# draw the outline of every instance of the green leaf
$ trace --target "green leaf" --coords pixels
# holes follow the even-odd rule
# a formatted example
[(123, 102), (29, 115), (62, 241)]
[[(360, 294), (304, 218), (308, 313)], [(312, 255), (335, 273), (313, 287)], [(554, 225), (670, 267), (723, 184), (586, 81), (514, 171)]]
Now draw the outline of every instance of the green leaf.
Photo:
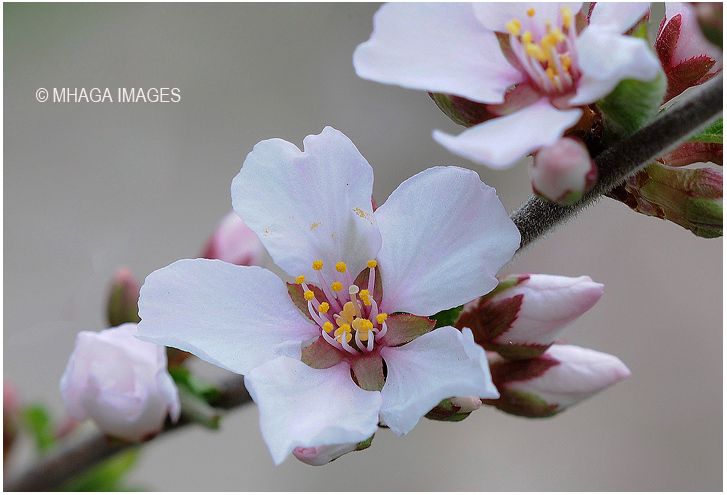
[(208, 402), (216, 400), (220, 396), (220, 391), (211, 383), (194, 375), (187, 369), (183, 367), (170, 367), (169, 372), (176, 384), (185, 388), (195, 395), (196, 395)]
[(441, 311), (430, 317), (429, 318), (436, 321), (435, 328), (439, 328), (445, 326), (453, 326), (460, 314), (464, 306), (457, 307)]
[(130, 489), (122, 483), (122, 478), (135, 464), (138, 458), (140, 450), (139, 448), (135, 448), (125, 450), (108, 460), (101, 463), (70, 481), (63, 486), (63, 491), (129, 491)]
[(713, 143), (723, 144), (723, 119), (721, 118), (688, 140), (692, 142)]
[(614, 91), (597, 103), (604, 117), (604, 123), (608, 138), (612, 140), (619, 140), (629, 136), (644, 126), (655, 117), (663, 100), (667, 86), (667, 80), (662, 70), (653, 81), (646, 82), (630, 79), (621, 81)]
[(34, 438), (38, 452), (44, 452), (54, 447), (56, 442), (55, 435), (50, 414), (44, 406), (39, 404), (32, 404), (24, 409), (21, 414), (23, 426), (29, 431)]

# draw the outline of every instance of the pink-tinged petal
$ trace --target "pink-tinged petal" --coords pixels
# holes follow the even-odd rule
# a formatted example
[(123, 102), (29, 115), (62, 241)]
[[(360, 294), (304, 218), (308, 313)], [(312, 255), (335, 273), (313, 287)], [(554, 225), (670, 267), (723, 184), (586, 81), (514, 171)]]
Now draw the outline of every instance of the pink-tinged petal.
[(296, 447), (292, 453), (297, 459), (309, 465), (316, 466), (324, 465), (334, 460), (343, 455), (357, 450), (359, 442), (352, 443), (327, 445), (312, 447)]
[(328, 279), (337, 280), (334, 265), (340, 261), (346, 262), (351, 273), (358, 274), (378, 252), (381, 240), (372, 212), (371, 196), (373, 184), (373, 171), (351, 141), (340, 132), (328, 126), (319, 134), (305, 137), (303, 152), (289, 142), (279, 139), (261, 140), (247, 157), (240, 172), (232, 182), (233, 208), (261, 240), (276, 264), (292, 276), (305, 275), (311, 280), (317, 280), (311, 263), (316, 260), (324, 260), (323, 275)]
[[(520, 20), (524, 30), (531, 30), (527, 23), (532, 22), (534, 26), (544, 26), (546, 22), (552, 25), (559, 24), (560, 15), (563, 8), (567, 6), (574, 15), (581, 10), (582, 3), (578, 2), (559, 3), (551, 2), (477, 2), (473, 4), (476, 17), (484, 27), (492, 31), (507, 32), (505, 24), (514, 19)], [(534, 8), (534, 14), (531, 18), (527, 12)]]
[(382, 236), (382, 248), (378, 257), (383, 287), (382, 311), (389, 313), (402, 312), (425, 316), (460, 305), (490, 291), (497, 285), (496, 272), (511, 259), (520, 242), (520, 235), (498, 198), (494, 189), (482, 183), (475, 172), (457, 167), (435, 167), (424, 171), (404, 181), (375, 213)]
[(516, 318), (509, 329), (497, 338), (496, 342), (503, 344), (512, 343), (551, 345), (559, 336), (561, 330), (595, 305), (603, 294), (603, 284), (595, 283), (589, 276), (573, 277), (539, 274), (532, 274), (522, 282), (490, 298), (489, 303), (494, 305), (503, 300), (522, 295), (522, 301)]
[(318, 326), (304, 318), (290, 299), (284, 283), (270, 271), (257, 267), (242, 267), (217, 260), (198, 259), (178, 261), (149, 275), (142, 287), (139, 305), (140, 324), (138, 336), (143, 340), (181, 349), (196, 355), (205, 361), (243, 375), (256, 366), (282, 355), (300, 359), (302, 343), (319, 335)]
[(552, 106), (546, 97), (531, 105), (510, 115), (491, 120), (473, 127), (455, 137), (438, 130), (434, 131), (432, 138), (451, 152), (492, 168), (507, 168), (528, 154), (540, 148), (554, 143), (570, 127), (576, 124), (582, 115), (582, 109), (559, 110)]
[(312, 447), (365, 441), (375, 433), (378, 423), (378, 414), (382, 399), (379, 392), (361, 390), (352, 380), (349, 365), (345, 362), (324, 370), (316, 370), (299, 361), (285, 357), (280, 357), (250, 371), (245, 375), (245, 384), (253, 399), (259, 406), (261, 432), (276, 465), (280, 464), (297, 447)]
[(386, 363), (388, 372), (385, 384), (382, 390), (383, 402), (381, 409), (381, 419), (398, 435), (406, 434), (416, 425), (420, 418), (444, 399), (457, 396), (475, 396), (483, 398), (497, 398), (499, 394), (492, 382), (484, 350), (474, 342), (471, 332), (467, 328), (461, 332), (452, 327), (441, 327), (414, 340), (400, 347), (383, 347), (380, 352)]
[(363, 78), (389, 84), (395, 84), (410, 88), (457, 95), (480, 102), (499, 103), (508, 87), (524, 80), (524, 75), (512, 67), (503, 56), (494, 33), (486, 29), (476, 20), (471, 3), (388, 3), (381, 7), (374, 17), (374, 30), (370, 40), (358, 46), (354, 54), (354, 66), (358, 75)]
[(705, 55), (717, 62), (711, 69), (710, 73), (717, 72), (722, 66), (722, 51), (715, 45), (707, 41), (701, 31), (695, 12), (694, 7), (686, 3), (674, 2), (666, 2), (666, 20), (667, 22), (677, 15), (681, 15), (681, 24), (678, 39), (672, 55), (672, 61), (675, 65), (679, 63), (701, 55)]
[(607, 26), (612, 29), (621, 33), (625, 32), (632, 27), (649, 12), (650, 3), (630, 2), (597, 2), (593, 8), (590, 17), (590, 25)]
[(525, 381), (514, 381), (504, 386), (509, 390), (518, 390), (535, 394), (549, 404), (558, 405), (558, 411), (573, 405), (618, 382), (631, 375), (630, 371), (621, 360), (614, 356), (601, 352), (572, 345), (554, 344), (544, 355), (536, 359), (549, 360), (555, 360), (557, 364), (548, 368), (542, 375)]
[[(570, 104), (575, 105), (590, 104), (608, 95), (623, 79), (634, 79), (642, 81), (651, 81), (655, 79), (661, 70), (661, 65), (655, 54), (643, 39), (622, 35), (614, 29), (589, 24), (576, 41), (576, 46), (579, 56), (579, 64), (583, 74), (579, 80), (576, 95), (570, 100)], [(608, 50), (603, 49), (607, 46)]]

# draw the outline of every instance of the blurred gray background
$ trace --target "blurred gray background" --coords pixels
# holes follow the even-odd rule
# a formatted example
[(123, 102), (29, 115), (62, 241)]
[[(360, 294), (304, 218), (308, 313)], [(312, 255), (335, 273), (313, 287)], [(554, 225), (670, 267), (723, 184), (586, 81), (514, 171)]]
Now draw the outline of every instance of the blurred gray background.
[[(525, 164), (503, 171), (486, 170), (448, 153), (429, 138), (433, 128), (459, 132), (424, 93), (358, 79), (351, 64), (354, 48), (370, 36), (376, 4), (4, 4), (4, 377), (17, 383), (24, 401), (45, 401), (59, 419), (64, 416), (57, 385), (78, 331), (105, 329), (104, 307), (109, 280), (117, 269), (126, 265), (139, 278), (178, 259), (197, 256), (219, 220), (230, 210), (230, 184), (255, 142), (278, 136), (301, 146), (304, 137), (330, 125), (348, 134), (375, 170), (374, 199), (380, 204), (403, 179), (434, 165), (455, 165), (475, 169), (486, 183), (495, 187), (507, 210), (514, 210), (531, 192)], [(149, 443), (131, 477), (133, 484), (159, 490), (720, 490), (722, 486), (722, 240), (701, 240), (677, 225), (633, 213), (624, 204), (605, 199), (515, 259), (502, 273), (534, 272), (576, 276), (585, 274), (606, 285), (603, 299), (565, 333), (568, 342), (619, 356), (634, 373), (629, 379), (552, 419), (526, 421), (485, 407), (460, 424), (424, 420), (405, 438), (380, 429), (371, 448), (322, 467), (309, 467), (292, 458), (275, 468), (259, 431), (257, 408), (252, 404), (227, 415), (217, 433), (191, 427)], [(34, 96), (38, 88), (111, 88), (115, 103), (39, 103)], [(178, 87), (182, 95), (179, 103), (116, 103), (116, 88)], [(16, 457), (9, 468), (24, 464)]]

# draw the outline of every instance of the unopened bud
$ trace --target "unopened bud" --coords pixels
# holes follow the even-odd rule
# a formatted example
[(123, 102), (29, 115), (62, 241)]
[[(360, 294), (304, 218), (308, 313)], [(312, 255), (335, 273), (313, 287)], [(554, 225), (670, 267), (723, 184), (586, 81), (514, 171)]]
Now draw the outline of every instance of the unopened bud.
[(71, 417), (77, 420), (92, 418), (102, 432), (109, 436), (133, 442), (147, 440), (160, 432), (168, 415), (175, 421), (180, 417), (180, 402), (177, 388), (167, 370), (167, 361), (163, 346), (139, 340), (135, 337), (137, 324), (128, 323), (123, 325), (98, 332), (83, 331), (78, 334), (74, 348), (60, 382), (61, 396)]
[(217, 259), (238, 265), (247, 266), (260, 265), (264, 255), (264, 247), (257, 236), (233, 210), (223, 218), (214, 234), (210, 237), (201, 257), (211, 259)]
[(617, 358), (611, 355), (571, 345), (555, 344), (544, 354), (536, 358), (518, 361), (495, 360), (490, 363), (493, 381), (500, 393), (500, 399), (483, 399), (484, 404), (492, 405), (505, 412), (516, 415), (537, 418), (552, 416), (618, 382), (629, 376), (631, 371)]
[(722, 2), (690, 2), (696, 13), (697, 20), (703, 34), (708, 41), (721, 48), (723, 43), (723, 6)]
[(441, 401), (438, 405), (425, 415), (426, 418), (434, 420), (445, 421), (460, 421), (468, 417), (470, 413), (479, 408), (482, 404), (481, 398), (474, 396), (467, 396), (465, 397), (455, 397)]
[[(680, 94), (687, 88), (704, 83), (718, 73), (722, 67), (722, 55), (720, 49), (705, 39), (697, 13), (692, 5), (686, 3), (666, 2), (666, 14), (661, 26), (654, 45), (667, 78), (667, 91), (664, 99), (666, 101)], [(719, 22), (719, 36), (721, 41), (721, 18)], [(711, 21), (703, 24), (707, 27), (715, 21)], [(721, 4), (719, 10), (721, 16)]]
[(678, 167), (703, 162), (709, 162), (721, 165), (723, 164), (723, 147), (722, 143), (697, 142), (686, 142), (664, 156), (658, 160), (665, 165), (672, 167)]
[(503, 278), (497, 288), (490, 293), (465, 306), (455, 325), (459, 328), (467, 327), (473, 330), (475, 342), (487, 350), (494, 351), (509, 359), (529, 359), (541, 354), (558, 339), (564, 328), (595, 305), (603, 293), (603, 284), (595, 283), (589, 276), (573, 277), (539, 274), (520, 274)]
[(141, 320), (138, 315), (138, 302), (140, 287), (137, 281), (131, 272), (125, 268), (121, 268), (117, 272), (113, 280), (108, 300), (107, 311), (107, 318), (111, 326), (118, 326), (125, 323), (137, 323)]
[(596, 166), (584, 144), (576, 139), (564, 137), (549, 146), (542, 148), (538, 151), (530, 168), (530, 174), (533, 190), (536, 194), (550, 201), (564, 205), (571, 204), (577, 201), (595, 184), (597, 176)]
[(636, 211), (648, 215), (669, 220), (690, 230), (697, 236), (708, 238), (721, 237), (723, 228), (722, 217), (722, 172), (712, 169), (675, 169), (657, 164), (652, 164), (630, 178), (622, 185), (610, 192), (609, 196), (623, 202)]
[(293, 451), (293, 455), (299, 460), (307, 464), (315, 466), (319, 466), (327, 464), (348, 453), (365, 449), (369, 447), (373, 439), (373, 434), (370, 438), (362, 442), (355, 443), (337, 444), (312, 447), (296, 447)]

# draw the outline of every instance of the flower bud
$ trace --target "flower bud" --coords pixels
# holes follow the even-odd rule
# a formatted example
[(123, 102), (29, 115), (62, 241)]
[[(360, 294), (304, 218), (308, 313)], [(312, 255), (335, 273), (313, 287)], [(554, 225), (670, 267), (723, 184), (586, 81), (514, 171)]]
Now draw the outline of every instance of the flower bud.
[(217, 259), (238, 265), (247, 266), (259, 265), (263, 258), (264, 248), (258, 237), (233, 210), (222, 219), (217, 230), (209, 239), (201, 257), (211, 259)]
[(363, 450), (369, 447), (373, 439), (373, 436), (363, 442), (327, 445), (312, 447), (296, 447), (293, 451), (293, 455), (301, 461), (309, 465), (316, 466), (321, 466), (333, 461), (347, 453)]
[(698, 23), (706, 39), (713, 44), (721, 48), (723, 43), (723, 6), (722, 2), (690, 2), (695, 11)]
[(117, 271), (113, 281), (108, 299), (107, 312), (107, 317), (111, 326), (117, 326), (127, 323), (137, 323), (141, 320), (138, 315), (138, 302), (140, 287), (132, 273), (127, 268), (122, 268)]
[(667, 166), (674, 167), (679, 167), (696, 163), (705, 162), (709, 162), (721, 165), (723, 164), (723, 147), (722, 143), (701, 142), (685, 142), (675, 149), (659, 159), (660, 162)]
[(444, 421), (460, 421), (466, 418), (470, 413), (479, 408), (482, 404), (481, 398), (474, 396), (467, 396), (463, 397), (455, 397), (441, 401), (438, 405), (424, 416), (429, 419)]
[(595, 184), (597, 176), (596, 166), (584, 144), (572, 138), (563, 137), (550, 146), (539, 149), (529, 170), (534, 193), (550, 201), (564, 205), (571, 204), (577, 201)]
[(493, 381), (500, 393), (500, 399), (483, 399), (483, 403), (494, 406), (505, 412), (516, 415), (535, 418), (552, 416), (618, 382), (631, 375), (630, 370), (616, 357), (600, 352), (571, 345), (555, 344), (543, 355), (529, 360), (509, 361), (498, 358), (490, 363)]
[(712, 169), (675, 169), (657, 164), (652, 164), (630, 178), (622, 185), (612, 191), (607, 195), (623, 202), (636, 211), (648, 215), (669, 220), (690, 230), (697, 236), (710, 238), (722, 236), (722, 172)]
[(540, 355), (557, 340), (565, 327), (594, 306), (603, 294), (603, 284), (595, 283), (589, 276), (573, 277), (539, 274), (521, 274), (503, 278), (496, 289), (476, 301), (465, 306), (455, 326), (459, 328), (467, 327), (472, 329), (476, 342), (487, 350), (494, 351), (509, 359), (527, 359)]
[(705, 39), (697, 15), (693, 6), (686, 3), (666, 2), (666, 14), (661, 26), (654, 45), (667, 77), (667, 91), (665, 97), (666, 101), (680, 94), (687, 88), (704, 83), (718, 73), (722, 67), (722, 57), (721, 50)]
[(82, 331), (77, 335), (75, 347), (60, 381), (61, 395), (70, 416), (77, 420), (92, 418), (104, 434), (129, 441), (144, 441), (160, 433), (168, 413), (175, 422), (180, 416), (180, 404), (177, 388), (167, 370), (167, 361), (164, 346), (141, 341), (134, 337), (137, 330), (137, 324), (129, 323), (99, 332)]

